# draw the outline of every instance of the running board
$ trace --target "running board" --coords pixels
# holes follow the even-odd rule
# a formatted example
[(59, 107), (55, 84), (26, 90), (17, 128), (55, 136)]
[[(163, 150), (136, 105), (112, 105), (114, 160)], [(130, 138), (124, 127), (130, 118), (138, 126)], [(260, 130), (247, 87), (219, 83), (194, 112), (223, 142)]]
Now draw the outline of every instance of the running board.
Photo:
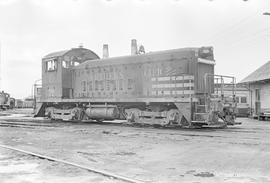
[(219, 122), (217, 123), (211, 124), (205, 121), (192, 121), (191, 124), (196, 127), (197, 125), (197, 127), (208, 128), (224, 128), (228, 125), (227, 124), (223, 122)]
[(226, 124), (232, 126), (235, 125), (241, 125), (243, 123), (241, 122), (236, 122), (232, 123), (228, 123)]

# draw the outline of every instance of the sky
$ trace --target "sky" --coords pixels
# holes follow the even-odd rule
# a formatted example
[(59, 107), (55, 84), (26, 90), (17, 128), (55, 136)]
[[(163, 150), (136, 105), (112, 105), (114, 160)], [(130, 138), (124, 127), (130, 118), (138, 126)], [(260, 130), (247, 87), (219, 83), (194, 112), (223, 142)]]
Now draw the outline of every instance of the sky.
[(31, 96), (32, 87), (35, 81), (41, 78), (41, 60), (43, 56), (52, 52), (78, 47), (80, 44), (102, 56), (102, 44), (108, 44), (110, 57), (130, 54), (131, 39), (137, 39), (138, 43), (144, 45), (146, 52), (187, 47), (213, 46), (216, 63), (215, 70), (216, 74), (230, 75), (235, 76), (238, 82), (270, 59), (270, 16), (263, 15), (264, 12), (270, 12), (270, 0), (250, 0), (246, 1), (240, 0), (0, 0), (0, 37), (1, 51), (0, 90), (4, 90), (16, 98), (22, 98)]

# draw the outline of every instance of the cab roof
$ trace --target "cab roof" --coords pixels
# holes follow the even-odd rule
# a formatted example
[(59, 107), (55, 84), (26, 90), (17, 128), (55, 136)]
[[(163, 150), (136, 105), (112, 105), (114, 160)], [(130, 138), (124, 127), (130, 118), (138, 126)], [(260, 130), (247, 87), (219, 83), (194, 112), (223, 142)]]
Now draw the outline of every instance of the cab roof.
[(99, 59), (99, 57), (96, 53), (91, 50), (84, 48), (71, 48), (73, 49), (59, 51), (50, 53), (48, 54), (44, 57), (43, 58), (43, 59), (47, 59), (57, 57), (62, 57), (68, 54), (70, 55), (75, 54), (78, 52), (86, 52), (91, 55), (93, 55), (91, 56), (95, 59)]

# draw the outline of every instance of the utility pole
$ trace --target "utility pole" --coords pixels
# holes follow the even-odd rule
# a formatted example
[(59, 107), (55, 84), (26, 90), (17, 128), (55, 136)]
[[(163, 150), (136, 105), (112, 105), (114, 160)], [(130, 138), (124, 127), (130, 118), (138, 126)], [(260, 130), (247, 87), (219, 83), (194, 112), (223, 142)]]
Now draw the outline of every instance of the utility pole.
[(2, 88), (2, 84), (1, 86), (2, 82), (2, 73), (1, 69), (2, 61), (2, 51), (1, 53), (2, 49), (2, 45), (0, 40), (0, 91)]

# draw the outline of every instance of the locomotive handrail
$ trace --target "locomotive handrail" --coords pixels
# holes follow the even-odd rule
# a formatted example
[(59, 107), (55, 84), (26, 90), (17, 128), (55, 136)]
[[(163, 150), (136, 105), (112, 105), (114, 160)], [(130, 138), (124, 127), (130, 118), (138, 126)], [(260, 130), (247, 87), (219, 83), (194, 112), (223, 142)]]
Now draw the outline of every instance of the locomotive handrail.
[[(204, 75), (204, 93), (209, 95), (211, 94), (206, 91), (208, 85), (207, 80), (209, 77), (213, 77), (214, 81), (214, 87), (213, 85), (214, 89), (213, 87), (214, 90), (213, 90), (215, 93), (215, 79), (219, 80), (220, 79), (221, 81), (221, 87), (220, 89), (221, 95), (224, 95), (224, 88), (223, 88), (225, 83), (224, 82), (224, 78), (228, 78), (232, 79), (232, 82), (229, 84), (232, 84), (233, 88), (232, 86), (232, 95), (235, 96), (235, 81), (236, 81), (235, 77), (231, 76), (222, 75), (218, 75), (207, 73)], [(213, 91), (211, 90), (213, 88), (210, 88), (209, 92)], [(219, 78), (215, 78), (215, 77), (219, 77)], [(217, 84), (219, 84), (218, 82)]]

